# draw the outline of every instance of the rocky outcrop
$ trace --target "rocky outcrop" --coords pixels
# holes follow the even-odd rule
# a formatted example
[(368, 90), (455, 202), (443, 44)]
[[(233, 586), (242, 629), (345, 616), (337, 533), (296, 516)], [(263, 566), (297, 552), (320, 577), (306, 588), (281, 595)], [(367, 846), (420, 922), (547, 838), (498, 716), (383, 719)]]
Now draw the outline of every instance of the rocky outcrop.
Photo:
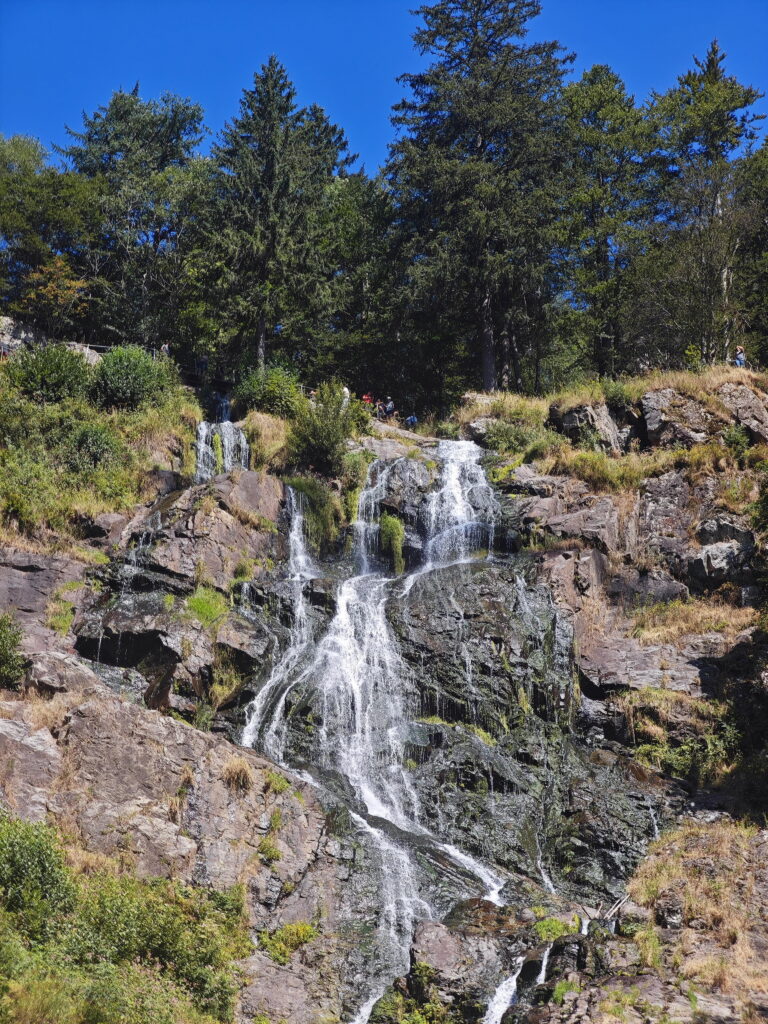
[(702, 404), (669, 388), (646, 392), (639, 401), (644, 422), (647, 443), (652, 446), (672, 447), (676, 446), (689, 447), (706, 441), (712, 427), (712, 417)]
[[(40, 658), (27, 681), (31, 691), (58, 694), (52, 699), (0, 700), (0, 799), (4, 806), (32, 821), (53, 820), (86, 851), (112, 857), (144, 876), (159, 876), (220, 889), (243, 882), (253, 937), (292, 921), (316, 921), (320, 935), (279, 968), (259, 947), (242, 966), (245, 977), (237, 1021), (250, 1022), (256, 1014), (308, 1024), (320, 1015), (341, 1016), (361, 943), (377, 910), (363, 894), (366, 854), (358, 838), (333, 824), (337, 819), (318, 803), (312, 787), (278, 773), (270, 763), (221, 739), (115, 697), (78, 661)], [(245, 783), (228, 782), (228, 767), (235, 754), (246, 763)], [(268, 837), (271, 845), (267, 858), (261, 841)]]
[(753, 443), (768, 443), (768, 395), (753, 387), (749, 387), (743, 384), (730, 382), (722, 385), (717, 391), (717, 396), (726, 408), (732, 415), (737, 423), (746, 429)]
[(606, 405), (602, 402), (594, 405), (580, 405), (563, 411), (556, 402), (549, 409), (549, 425), (567, 437), (575, 443), (592, 444), (606, 451), (619, 451), (623, 446), (620, 432)]

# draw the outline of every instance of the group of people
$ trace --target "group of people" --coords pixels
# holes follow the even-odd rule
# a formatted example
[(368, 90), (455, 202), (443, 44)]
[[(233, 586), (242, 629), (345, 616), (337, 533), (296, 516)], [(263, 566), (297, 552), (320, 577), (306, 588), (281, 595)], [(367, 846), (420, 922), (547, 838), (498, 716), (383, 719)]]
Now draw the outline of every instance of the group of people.
[[(391, 396), (387, 396), (386, 400), (380, 399), (375, 399), (371, 393), (367, 392), (362, 397), (362, 401), (375, 417), (380, 421), (389, 421), (398, 418), (398, 413), (393, 400)], [(415, 413), (411, 413), (403, 422), (407, 428), (412, 429), (417, 425), (418, 421)]]

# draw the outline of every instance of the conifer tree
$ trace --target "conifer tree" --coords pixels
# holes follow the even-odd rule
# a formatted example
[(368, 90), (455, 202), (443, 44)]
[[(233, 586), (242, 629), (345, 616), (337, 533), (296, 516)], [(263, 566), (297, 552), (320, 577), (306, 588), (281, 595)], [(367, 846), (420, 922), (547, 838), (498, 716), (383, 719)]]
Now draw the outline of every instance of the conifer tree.
[(220, 169), (220, 201), (210, 241), (216, 257), (216, 273), (228, 325), (238, 340), (241, 351), (253, 350), (259, 366), (265, 363), (268, 336), (290, 333), (291, 318), (299, 318), (306, 309), (317, 311), (326, 303), (332, 270), (327, 263), (323, 231), (328, 222), (327, 192), (336, 174), (350, 164), (343, 132), (317, 107), (297, 108), (295, 90), (282, 66), (273, 55), (254, 77), (253, 88), (244, 90), (238, 116), (226, 125), (212, 155)]
[(399, 212), (399, 226), (408, 267), (408, 287), (416, 305), (439, 297), (457, 332), (464, 332), (479, 364), (482, 386), (495, 387), (500, 361), (503, 374), (510, 356), (517, 387), (522, 383), (521, 357), (532, 352), (536, 363), (547, 296), (552, 223), (562, 154), (562, 122), (558, 102), (566, 60), (556, 42), (524, 43), (528, 22), (540, 11), (538, 0), (441, 0), (417, 11), (424, 23), (413, 36), (418, 50), (433, 60), (424, 72), (401, 76), (411, 95), (396, 106), (393, 121), (402, 134), (392, 148), (387, 172)]

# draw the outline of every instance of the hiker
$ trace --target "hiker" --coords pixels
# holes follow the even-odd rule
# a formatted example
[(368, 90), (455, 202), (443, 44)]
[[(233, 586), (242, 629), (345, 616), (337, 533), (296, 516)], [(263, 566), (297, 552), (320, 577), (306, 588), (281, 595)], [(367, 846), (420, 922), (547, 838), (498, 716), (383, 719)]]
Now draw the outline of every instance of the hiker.
[(349, 388), (344, 384), (342, 391), (342, 409), (346, 409), (349, 404), (350, 398), (351, 396)]
[(387, 396), (387, 400), (386, 404), (384, 408), (385, 416), (388, 420), (396, 415), (395, 405), (391, 396)]
[(744, 348), (741, 346), (737, 346), (735, 356), (734, 362), (734, 366), (739, 367), (746, 367), (746, 360)]
[(376, 418), (381, 421), (386, 419), (386, 414), (385, 403), (379, 398), (376, 402)]
[(405, 419), (404, 424), (408, 429), (412, 429), (418, 424), (418, 420), (415, 414), (413, 412)]
[(374, 406), (374, 401), (371, 392), (366, 392), (362, 397), (362, 401), (365, 405), (370, 406)]

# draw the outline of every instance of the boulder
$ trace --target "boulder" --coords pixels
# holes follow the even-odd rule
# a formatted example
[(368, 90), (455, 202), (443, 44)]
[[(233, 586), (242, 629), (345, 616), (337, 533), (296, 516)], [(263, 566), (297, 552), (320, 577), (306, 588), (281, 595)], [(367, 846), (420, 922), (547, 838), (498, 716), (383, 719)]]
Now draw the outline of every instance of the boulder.
[(673, 447), (678, 446), (689, 447), (706, 441), (710, 433), (712, 417), (700, 403), (680, 394), (671, 388), (649, 391), (640, 400), (648, 445), (654, 446)]
[(549, 422), (552, 427), (567, 436), (575, 443), (584, 444), (589, 437), (593, 438), (597, 447), (607, 451), (621, 450), (622, 444), (619, 430), (606, 405), (602, 403), (581, 405), (562, 412), (554, 402), (549, 410)]
[(742, 384), (731, 382), (727, 382), (719, 387), (716, 394), (739, 424), (747, 430), (752, 441), (756, 443), (768, 443), (768, 396), (762, 392)]

